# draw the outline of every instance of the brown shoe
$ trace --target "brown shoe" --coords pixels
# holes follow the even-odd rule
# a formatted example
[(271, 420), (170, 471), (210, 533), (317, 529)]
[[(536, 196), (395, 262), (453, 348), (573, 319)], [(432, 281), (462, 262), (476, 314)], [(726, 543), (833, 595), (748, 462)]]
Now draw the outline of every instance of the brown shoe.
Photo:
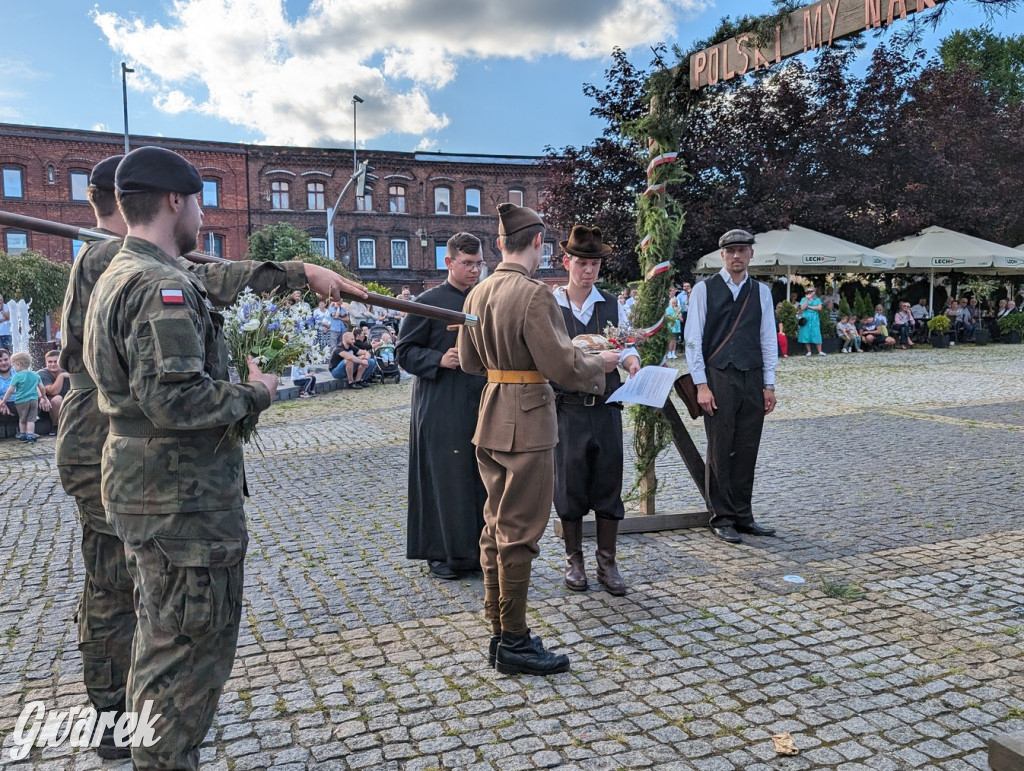
[(597, 564), (597, 577), (600, 584), (611, 594), (617, 596), (622, 596), (626, 594), (626, 585), (619, 572), (615, 563), (618, 520), (596, 518), (597, 544), (596, 560)]
[(585, 571), (582, 550), (582, 521), (572, 521), (562, 520), (562, 528), (565, 544), (566, 560), (565, 583), (567, 587), (573, 591), (581, 592), (587, 589), (588, 583)]

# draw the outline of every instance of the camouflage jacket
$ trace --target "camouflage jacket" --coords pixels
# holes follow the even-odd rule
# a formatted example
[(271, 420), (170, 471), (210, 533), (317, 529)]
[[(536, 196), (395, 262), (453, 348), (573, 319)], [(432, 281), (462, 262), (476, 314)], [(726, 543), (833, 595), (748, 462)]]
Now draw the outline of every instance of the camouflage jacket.
[[(202, 281), (150, 242), (129, 236), (96, 284), (85, 318), (84, 363), (97, 388), (99, 408), (110, 421), (109, 434), (102, 453), (103, 503), (108, 512), (124, 514), (160, 514), (234, 509), (242, 504), (242, 447), (224, 435), (228, 426), (240, 420), (253, 419), (271, 403), (268, 391), (260, 384), (229, 384), (221, 315), (213, 311)], [(228, 265), (214, 266), (224, 271), (220, 281), (234, 284), (236, 293), (246, 284), (241, 275), (254, 269), (252, 263), (238, 263), (233, 272)]]

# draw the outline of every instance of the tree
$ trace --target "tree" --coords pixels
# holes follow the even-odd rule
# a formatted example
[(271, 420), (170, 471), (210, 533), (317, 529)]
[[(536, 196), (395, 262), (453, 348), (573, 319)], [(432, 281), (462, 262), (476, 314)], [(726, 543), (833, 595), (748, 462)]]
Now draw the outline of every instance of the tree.
[(542, 165), (548, 172), (548, 194), (541, 208), (546, 219), (553, 227), (568, 230), (575, 224), (600, 227), (605, 241), (614, 245), (615, 251), (602, 267), (604, 276), (623, 282), (639, 277), (635, 248), (637, 243), (635, 196), (644, 189), (645, 147), (622, 132), (623, 124), (638, 119), (647, 111), (644, 87), (648, 74), (632, 64), (621, 49), (615, 48), (612, 54), (613, 63), (605, 72), (607, 87), (584, 84), (583, 92), (597, 102), (590, 113), (606, 122), (601, 137), (583, 148), (566, 147), (559, 151), (549, 147)]
[(1024, 35), (1001, 37), (986, 29), (971, 29), (952, 33), (943, 40), (938, 51), (944, 67), (948, 72), (955, 72), (964, 66), (972, 70), (984, 90), (999, 95), (1008, 104), (1019, 104), (1024, 98)]
[(66, 263), (52, 262), (40, 253), (33, 251), (25, 251), (11, 256), (0, 250), (0, 276), (3, 276), (4, 299), (31, 301), (29, 312), (30, 323), (37, 331), (44, 324), (46, 315), (55, 311), (62, 306), (70, 272), (70, 266)]
[(309, 234), (285, 222), (267, 226), (249, 235), (249, 247), (247, 258), (258, 261), (275, 261), (282, 262), (294, 259), (306, 260), (317, 255), (311, 250)]

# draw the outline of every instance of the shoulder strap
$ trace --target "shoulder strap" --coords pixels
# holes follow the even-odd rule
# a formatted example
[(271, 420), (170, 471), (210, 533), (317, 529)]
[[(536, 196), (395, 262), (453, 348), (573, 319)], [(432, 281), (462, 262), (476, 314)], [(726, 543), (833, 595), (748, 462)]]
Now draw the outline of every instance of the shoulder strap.
[(753, 279), (748, 276), (749, 286), (749, 290), (738, 314), (737, 314), (732, 326), (727, 334), (715, 351), (710, 354), (706, 360), (709, 361), (717, 355), (731, 338), (740, 320), (751, 297), (754, 293), (753, 284)]

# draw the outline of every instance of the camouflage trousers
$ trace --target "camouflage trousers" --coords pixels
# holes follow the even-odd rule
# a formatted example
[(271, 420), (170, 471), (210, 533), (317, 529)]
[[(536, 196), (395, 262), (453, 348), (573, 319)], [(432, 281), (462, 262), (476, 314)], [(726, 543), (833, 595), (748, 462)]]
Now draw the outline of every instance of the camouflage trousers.
[(85, 576), (77, 612), (78, 642), (83, 664), (83, 679), (90, 702), (98, 712), (110, 709), (123, 709), (136, 621), (132, 579), (127, 568), (124, 545), (108, 523), (102, 506), (99, 485), (100, 469), (98, 464), (94, 466), (59, 466), (60, 476), (67, 492), (75, 497), (82, 530), (81, 547)]
[(135, 583), (138, 619), (132, 652), (132, 663), (127, 685), (127, 710), (141, 712), (146, 701), (151, 701), (151, 713), (156, 716), (153, 733), (160, 739), (151, 747), (132, 747), (132, 760), (136, 769), (172, 768), (198, 769), (199, 747), (212, 724), (219, 698), (233, 666), (241, 617), (244, 557), (248, 540), (243, 510), (236, 510), (148, 516), (108, 514), (112, 526), (126, 545), (127, 567)]

